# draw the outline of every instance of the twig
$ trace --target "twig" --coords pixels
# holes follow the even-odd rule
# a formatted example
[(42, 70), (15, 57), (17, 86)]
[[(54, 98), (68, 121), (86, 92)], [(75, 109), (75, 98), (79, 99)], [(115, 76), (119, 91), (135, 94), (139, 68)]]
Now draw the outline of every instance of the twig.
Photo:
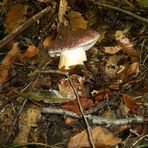
[(148, 19), (145, 18), (137, 15), (133, 13), (126, 10), (122, 9), (118, 7), (103, 3), (96, 0), (89, 0), (89, 1), (94, 3), (95, 4), (99, 6), (106, 7), (110, 9), (112, 9), (126, 14), (141, 21), (147, 24), (148, 24)]
[(90, 142), (90, 143), (92, 147), (93, 148), (95, 148), (95, 146), (92, 135), (91, 128), (92, 127), (90, 127), (85, 114), (84, 113), (81, 103), (80, 104), (80, 99), (77, 91), (75, 87), (71, 78), (70, 77), (68, 72), (65, 72), (57, 70), (51, 70), (47, 71), (40, 71), (36, 72), (36, 74), (39, 73), (37, 74), (45, 73), (43, 74), (48, 73), (55, 73), (63, 75), (67, 77), (74, 92), (77, 100), (80, 111), (84, 120), (86, 124), (87, 129)]
[(103, 124), (104, 124), (108, 126), (110, 126), (115, 125), (113, 126), (121, 125), (125, 125), (139, 123), (144, 123), (144, 118), (142, 117), (137, 116), (133, 118), (119, 119), (113, 120), (115, 119), (107, 119), (92, 115), (88, 115), (87, 118), (94, 124), (100, 124), (98, 125)]
[(16, 128), (16, 124), (18, 121), (18, 119), (24, 108), (24, 107), (26, 104), (28, 100), (29, 99), (24, 99), (24, 100), (17, 114), (18, 115), (16, 115), (10, 130), (7, 138), (7, 143), (11, 143), (12, 142), (11, 139), (12, 141), (11, 137), (13, 133), (15, 126)]
[(70, 78), (69, 74), (66, 74), (67, 78), (68, 78), (71, 85), (73, 89), (78, 102), (78, 105), (83, 118), (86, 124), (89, 138), (91, 146), (93, 147), (91, 148), (95, 148), (94, 140), (93, 140), (91, 128), (89, 125), (88, 121), (82, 107), (78, 93), (73, 83), (71, 78)]
[(42, 109), (42, 113), (47, 114), (52, 114), (65, 115), (69, 117), (76, 118), (77, 119), (81, 119), (81, 116), (80, 116), (74, 112), (65, 110), (63, 109), (59, 109), (51, 108), (43, 107)]
[(134, 148), (136, 144), (140, 142), (140, 141), (146, 137), (148, 137), (148, 133), (147, 135), (145, 135), (141, 137), (136, 141), (132, 144), (132, 148)]
[[(97, 116), (91, 115), (86, 115), (84, 116), (94, 124), (101, 125), (113, 126), (124, 125), (131, 124), (144, 123), (144, 121), (145, 121), (143, 117), (139, 116), (131, 118), (119, 119), (110, 119), (102, 118)], [(69, 111), (62, 109), (57, 109), (44, 107), (43, 109), (42, 107), (42, 113), (49, 114), (55, 114), (64, 115), (78, 119), (82, 119), (82, 116), (80, 116), (77, 114), (71, 111)]]
[(48, 7), (44, 9), (38, 13), (28, 20), (21, 25), (13, 31), (11, 31), (13, 32), (9, 34), (1, 40), (0, 41), (0, 48), (2, 48), (4, 46), (15, 37), (20, 33), (26, 29), (33, 23), (34, 23), (39, 19), (49, 12), (50, 12), (51, 8), (51, 6), (48, 6)]

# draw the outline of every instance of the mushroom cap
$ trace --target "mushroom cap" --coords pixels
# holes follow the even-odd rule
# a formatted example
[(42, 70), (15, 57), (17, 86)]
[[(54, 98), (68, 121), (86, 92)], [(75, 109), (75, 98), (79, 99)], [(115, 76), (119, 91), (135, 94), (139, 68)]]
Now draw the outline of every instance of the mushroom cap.
[(87, 50), (89, 49), (95, 44), (99, 37), (99, 36), (98, 32), (95, 31), (90, 29), (84, 30), (86, 29), (80, 29), (78, 30), (73, 32), (73, 31), (66, 35), (56, 39), (48, 48), (48, 53), (52, 56), (59, 56), (61, 52), (65, 50), (69, 50), (77, 48), (84, 48), (82, 49)]

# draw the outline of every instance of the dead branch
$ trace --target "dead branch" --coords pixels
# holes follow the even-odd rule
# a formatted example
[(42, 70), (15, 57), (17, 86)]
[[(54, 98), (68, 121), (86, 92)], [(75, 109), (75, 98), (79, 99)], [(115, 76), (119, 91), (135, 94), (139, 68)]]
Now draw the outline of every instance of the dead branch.
[(148, 19), (145, 18), (137, 15), (133, 13), (128, 11), (115, 6), (114, 6), (100, 2), (99, 2), (96, 0), (88, 0), (91, 2), (97, 5), (102, 7), (106, 7), (110, 9), (118, 11), (126, 14), (144, 23), (148, 24)]
[[(126, 125), (131, 124), (144, 123), (145, 121), (145, 119), (141, 116), (137, 116), (132, 118), (118, 119), (114, 120), (116, 119), (107, 119), (92, 115), (86, 115), (84, 116), (94, 124), (101, 125), (113, 126)], [(54, 114), (65, 115), (69, 117), (72, 117), (78, 119), (82, 119), (82, 117), (75, 113), (74, 112), (61, 109), (57, 109), (44, 107), (42, 110), (42, 113), (49, 114)]]

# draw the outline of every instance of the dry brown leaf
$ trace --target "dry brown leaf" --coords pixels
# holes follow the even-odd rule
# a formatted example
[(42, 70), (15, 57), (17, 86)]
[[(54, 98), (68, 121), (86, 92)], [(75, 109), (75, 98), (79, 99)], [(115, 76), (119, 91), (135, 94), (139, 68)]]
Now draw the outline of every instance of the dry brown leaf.
[(108, 54), (115, 54), (121, 50), (121, 47), (119, 46), (107, 46), (109, 47), (104, 47), (104, 52)]
[(8, 10), (5, 21), (5, 31), (6, 33), (10, 33), (11, 32), (27, 20), (26, 16), (27, 14), (27, 8), (30, 6), (19, 3), (16, 3), (18, 4), (15, 4)]
[(58, 20), (59, 18), (60, 23), (64, 21), (63, 20), (65, 14), (67, 10), (67, 5), (68, 5), (66, 0), (60, 0), (59, 9), (58, 16)]
[(16, 60), (20, 55), (20, 48), (18, 47), (18, 43), (15, 43), (13, 46), (13, 47), (7, 54), (2, 62), (2, 65), (9, 66), (16, 61)]
[[(61, 106), (63, 109), (72, 111), (78, 114), (80, 114), (80, 111), (77, 100), (76, 98), (75, 100), (65, 103), (64, 102)], [(85, 97), (80, 97), (80, 102), (84, 110), (85, 110), (93, 106), (93, 101)]]
[(0, 86), (5, 82), (7, 81), (9, 74), (9, 67), (8, 66), (0, 65)]
[(109, 77), (110, 78), (111, 78), (115, 77), (117, 73), (119, 68), (118, 63), (118, 62), (120, 59), (121, 58), (114, 55), (110, 57), (107, 62), (105, 68), (105, 75)]
[(131, 112), (136, 112), (137, 108), (137, 105), (135, 101), (131, 99), (133, 98), (132, 97), (126, 94), (122, 94), (122, 97), (124, 102)]
[(131, 64), (128, 66), (127, 72), (128, 76), (132, 74), (136, 74), (137, 75), (138, 74), (140, 70), (139, 69), (139, 62), (135, 62)]
[(75, 31), (81, 28), (82, 29), (87, 29), (87, 21), (82, 17), (81, 13), (80, 13), (76, 11), (71, 11), (69, 15), (70, 25), (72, 30)]
[[(106, 129), (99, 126), (93, 129), (92, 130), (92, 135), (94, 142), (95, 146), (99, 148), (101, 147), (105, 148), (114, 146), (120, 143), (121, 143), (121, 139), (120, 139), (112, 134), (109, 130)], [(71, 138), (68, 144), (68, 148), (75, 148), (86, 147), (90, 147), (86, 130), (85, 130)]]
[(32, 45), (29, 45), (29, 46), (26, 51), (22, 54), (20, 58), (21, 58), (22, 61), (24, 58), (29, 58), (33, 57), (39, 53), (39, 49)]
[[(69, 82), (69, 80), (64, 78), (63, 80), (62, 78), (58, 86), (61, 93), (62, 92), (68, 94), (69, 98), (73, 98), (72, 99), (76, 98), (75, 95), (75, 94), (72, 87), (71, 86)], [(73, 81), (74, 84), (78, 92), (79, 96), (83, 97), (84, 95), (84, 89), (83, 91), (84, 87), (83, 85), (84, 83), (84, 78), (80, 76), (74, 74), (70, 76)]]
[(111, 91), (108, 89), (103, 89), (105, 90), (96, 91), (98, 90), (93, 90), (91, 94), (92, 94), (92, 95), (95, 99), (96, 102), (98, 102), (102, 101), (107, 98), (108, 98), (109, 95), (111, 95)]
[(9, 71), (11, 68), (11, 64), (13, 64), (17, 59), (18, 57), (19, 59), (20, 53), (20, 48), (19, 48), (17, 43), (16, 42), (13, 46), (13, 47), (7, 54), (3, 60), (1, 65), (0, 66), (0, 72), (1, 70), (0, 75), (0, 85), (1, 85), (5, 82), (7, 81), (9, 75)]
[(135, 62), (129, 65), (124, 65), (124, 69), (122, 71), (120, 70), (116, 73), (118, 73), (118, 77), (120, 77), (120, 79), (122, 82), (126, 81), (129, 76), (135, 74), (137, 76), (138, 75), (140, 70), (139, 69), (139, 63), (137, 62)]
[(43, 42), (43, 47), (46, 48), (52, 43), (52, 39), (50, 35), (49, 37), (46, 37)]
[(123, 51), (127, 53), (132, 59), (138, 58), (139, 56), (139, 52), (138, 54), (137, 50), (135, 50), (133, 43), (130, 41), (128, 37), (126, 37), (125, 31), (116, 31), (115, 36), (116, 40), (118, 41), (120, 46), (121, 46)]
[(15, 140), (16, 143), (26, 143), (28, 139), (28, 135), (31, 128), (31, 127), (35, 127), (38, 125), (36, 125), (39, 118), (40, 118), (39, 114), (40, 116), (40, 109), (37, 107), (33, 105), (31, 107), (26, 110), (24, 110), (24, 111), (21, 115), (19, 119), (19, 126), (20, 124), (19, 134), (17, 136)]

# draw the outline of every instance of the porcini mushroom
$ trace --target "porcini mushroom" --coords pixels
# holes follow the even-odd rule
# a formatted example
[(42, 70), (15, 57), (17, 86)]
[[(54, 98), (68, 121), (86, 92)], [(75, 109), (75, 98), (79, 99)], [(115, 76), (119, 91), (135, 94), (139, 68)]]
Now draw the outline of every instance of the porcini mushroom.
[(60, 69), (64, 67), (65, 69), (69, 69), (70, 66), (83, 64), (84, 61), (87, 61), (86, 51), (90, 49), (90, 48), (94, 46), (94, 45), (97, 41), (100, 36), (99, 35), (96, 31), (90, 29), (84, 30), (86, 29), (79, 29), (79, 30), (72, 32), (67, 35), (57, 39), (52, 43), (50, 47), (48, 47), (48, 52), (51, 57), (58, 56), (60, 56), (60, 60), (58, 68)]

